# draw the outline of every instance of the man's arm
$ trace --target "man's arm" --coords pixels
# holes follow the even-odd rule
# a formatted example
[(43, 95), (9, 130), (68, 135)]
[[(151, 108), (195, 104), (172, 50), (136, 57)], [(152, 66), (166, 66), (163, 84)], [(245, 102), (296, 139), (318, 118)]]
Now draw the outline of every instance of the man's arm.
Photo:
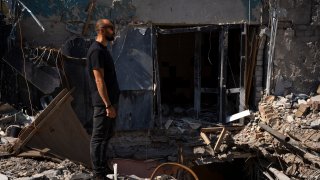
[(107, 88), (104, 81), (104, 70), (101, 68), (96, 68), (98, 69), (93, 69), (93, 72), (97, 88), (98, 91), (100, 96), (104, 103), (106, 107), (108, 107), (112, 104), (111, 103), (109, 99)]
[(106, 107), (106, 115), (111, 118), (115, 118), (116, 116), (116, 112), (109, 99), (107, 88), (104, 81), (104, 70), (101, 68), (96, 68), (98, 69), (93, 69), (93, 73), (94, 75), (97, 88), (98, 91), (100, 96), (104, 103)]

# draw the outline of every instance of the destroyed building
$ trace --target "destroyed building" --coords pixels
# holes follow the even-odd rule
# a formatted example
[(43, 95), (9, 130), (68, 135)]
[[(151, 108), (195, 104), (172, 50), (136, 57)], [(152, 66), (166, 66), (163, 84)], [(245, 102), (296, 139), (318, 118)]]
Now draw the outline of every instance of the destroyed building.
[[(109, 47), (113, 57), (121, 90), (116, 135), (111, 139), (109, 154), (118, 165), (119, 173), (148, 178), (158, 165), (165, 162), (176, 162), (189, 167), (201, 179), (320, 179), (319, 165), (320, 141), (319, 127), (320, 123), (319, 72), (320, 0), (176, 0), (149, 1), (139, 0), (70, 0), (66, 1), (50, 0), (1, 0), (0, 21), (0, 69), (0, 112), (1, 148), (0, 173), (12, 178), (39, 176), (48, 177), (46, 170), (60, 178), (86, 177), (90, 173), (89, 142), (92, 125), (92, 111), (85, 67), (87, 50), (95, 37), (94, 24), (97, 19), (110, 18), (116, 26), (116, 39)], [(35, 170), (18, 173), (11, 166), (22, 158), (42, 158), (53, 163), (46, 168), (39, 166)], [(61, 166), (72, 167), (67, 174)], [(34, 159), (25, 159), (25, 163), (31, 163)]]

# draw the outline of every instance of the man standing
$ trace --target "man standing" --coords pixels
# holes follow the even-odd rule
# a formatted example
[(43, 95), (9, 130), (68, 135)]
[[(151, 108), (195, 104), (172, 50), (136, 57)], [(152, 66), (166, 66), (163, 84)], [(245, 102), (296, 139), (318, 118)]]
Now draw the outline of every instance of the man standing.
[(113, 173), (111, 169), (107, 165), (107, 159), (106, 154), (108, 143), (113, 134), (113, 128), (116, 116), (116, 107), (119, 97), (119, 88), (118, 84), (113, 60), (107, 48), (107, 43), (114, 40), (114, 25), (107, 19), (101, 19), (97, 21), (96, 26), (97, 37), (90, 47), (87, 54), (87, 68), (89, 76), (89, 86), (91, 95), (92, 103), (94, 109), (93, 118), (93, 127), (90, 148), (90, 154), (92, 162), (94, 177), (94, 179), (106, 179), (106, 174)]

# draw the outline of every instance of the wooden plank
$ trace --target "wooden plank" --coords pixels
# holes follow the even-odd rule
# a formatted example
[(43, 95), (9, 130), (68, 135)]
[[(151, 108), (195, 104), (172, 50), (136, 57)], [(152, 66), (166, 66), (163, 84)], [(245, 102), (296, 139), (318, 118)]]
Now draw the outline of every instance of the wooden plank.
[(241, 118), (243, 118), (247, 116), (251, 115), (250, 110), (247, 110), (240, 112), (232, 115), (228, 117), (227, 116), (226, 123), (229, 123), (233, 121), (237, 120)]
[(217, 141), (214, 148), (214, 152), (216, 152), (219, 148), (221, 145), (223, 140), (226, 133), (226, 128), (223, 128), (222, 132), (221, 132)]
[(224, 128), (228, 130), (229, 131), (233, 131), (240, 130), (244, 128), (244, 126), (226, 126), (224, 127), (215, 127), (203, 128), (202, 127), (201, 132), (206, 133), (211, 133), (222, 130)]
[(211, 143), (210, 139), (209, 139), (205, 133), (201, 132), (200, 135), (207, 145), (210, 145)]
[(223, 127), (210, 127), (206, 128), (202, 128), (200, 131), (204, 133), (210, 133), (218, 131), (223, 129)]

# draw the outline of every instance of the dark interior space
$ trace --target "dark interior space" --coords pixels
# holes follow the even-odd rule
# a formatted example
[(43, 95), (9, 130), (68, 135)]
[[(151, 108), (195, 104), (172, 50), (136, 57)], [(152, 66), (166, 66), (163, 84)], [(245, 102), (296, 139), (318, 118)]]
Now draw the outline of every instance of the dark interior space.
[(194, 58), (194, 33), (180, 33), (182, 34), (163, 35), (159, 35), (158, 40), (158, 56), (160, 77), (161, 87), (161, 92), (162, 104), (165, 104), (177, 106), (188, 106), (193, 105), (194, 81), (193, 82), (194, 70), (193, 62)]
[[(194, 79), (195, 67), (194, 63), (196, 54), (195, 43), (196, 32), (185, 32), (187, 33), (164, 34), (159, 34), (157, 41), (157, 49), (160, 79), (161, 99), (162, 106), (169, 107), (168, 109), (173, 109), (176, 107), (188, 108), (187, 112), (193, 112), (194, 102), (194, 94), (195, 88)], [(201, 32), (201, 86), (202, 90), (201, 97), (201, 109), (200, 118), (205, 120), (207, 116), (209, 121), (217, 121), (219, 99), (218, 99), (220, 64), (220, 45), (219, 38), (221, 29), (218, 28), (213, 30)], [(228, 57), (226, 60), (226, 89), (239, 88), (240, 72), (241, 27), (237, 28), (230, 28), (228, 35)], [(226, 110), (227, 116), (238, 112), (239, 102), (239, 93), (227, 93), (226, 98)], [(167, 115), (168, 113), (163, 114)]]

